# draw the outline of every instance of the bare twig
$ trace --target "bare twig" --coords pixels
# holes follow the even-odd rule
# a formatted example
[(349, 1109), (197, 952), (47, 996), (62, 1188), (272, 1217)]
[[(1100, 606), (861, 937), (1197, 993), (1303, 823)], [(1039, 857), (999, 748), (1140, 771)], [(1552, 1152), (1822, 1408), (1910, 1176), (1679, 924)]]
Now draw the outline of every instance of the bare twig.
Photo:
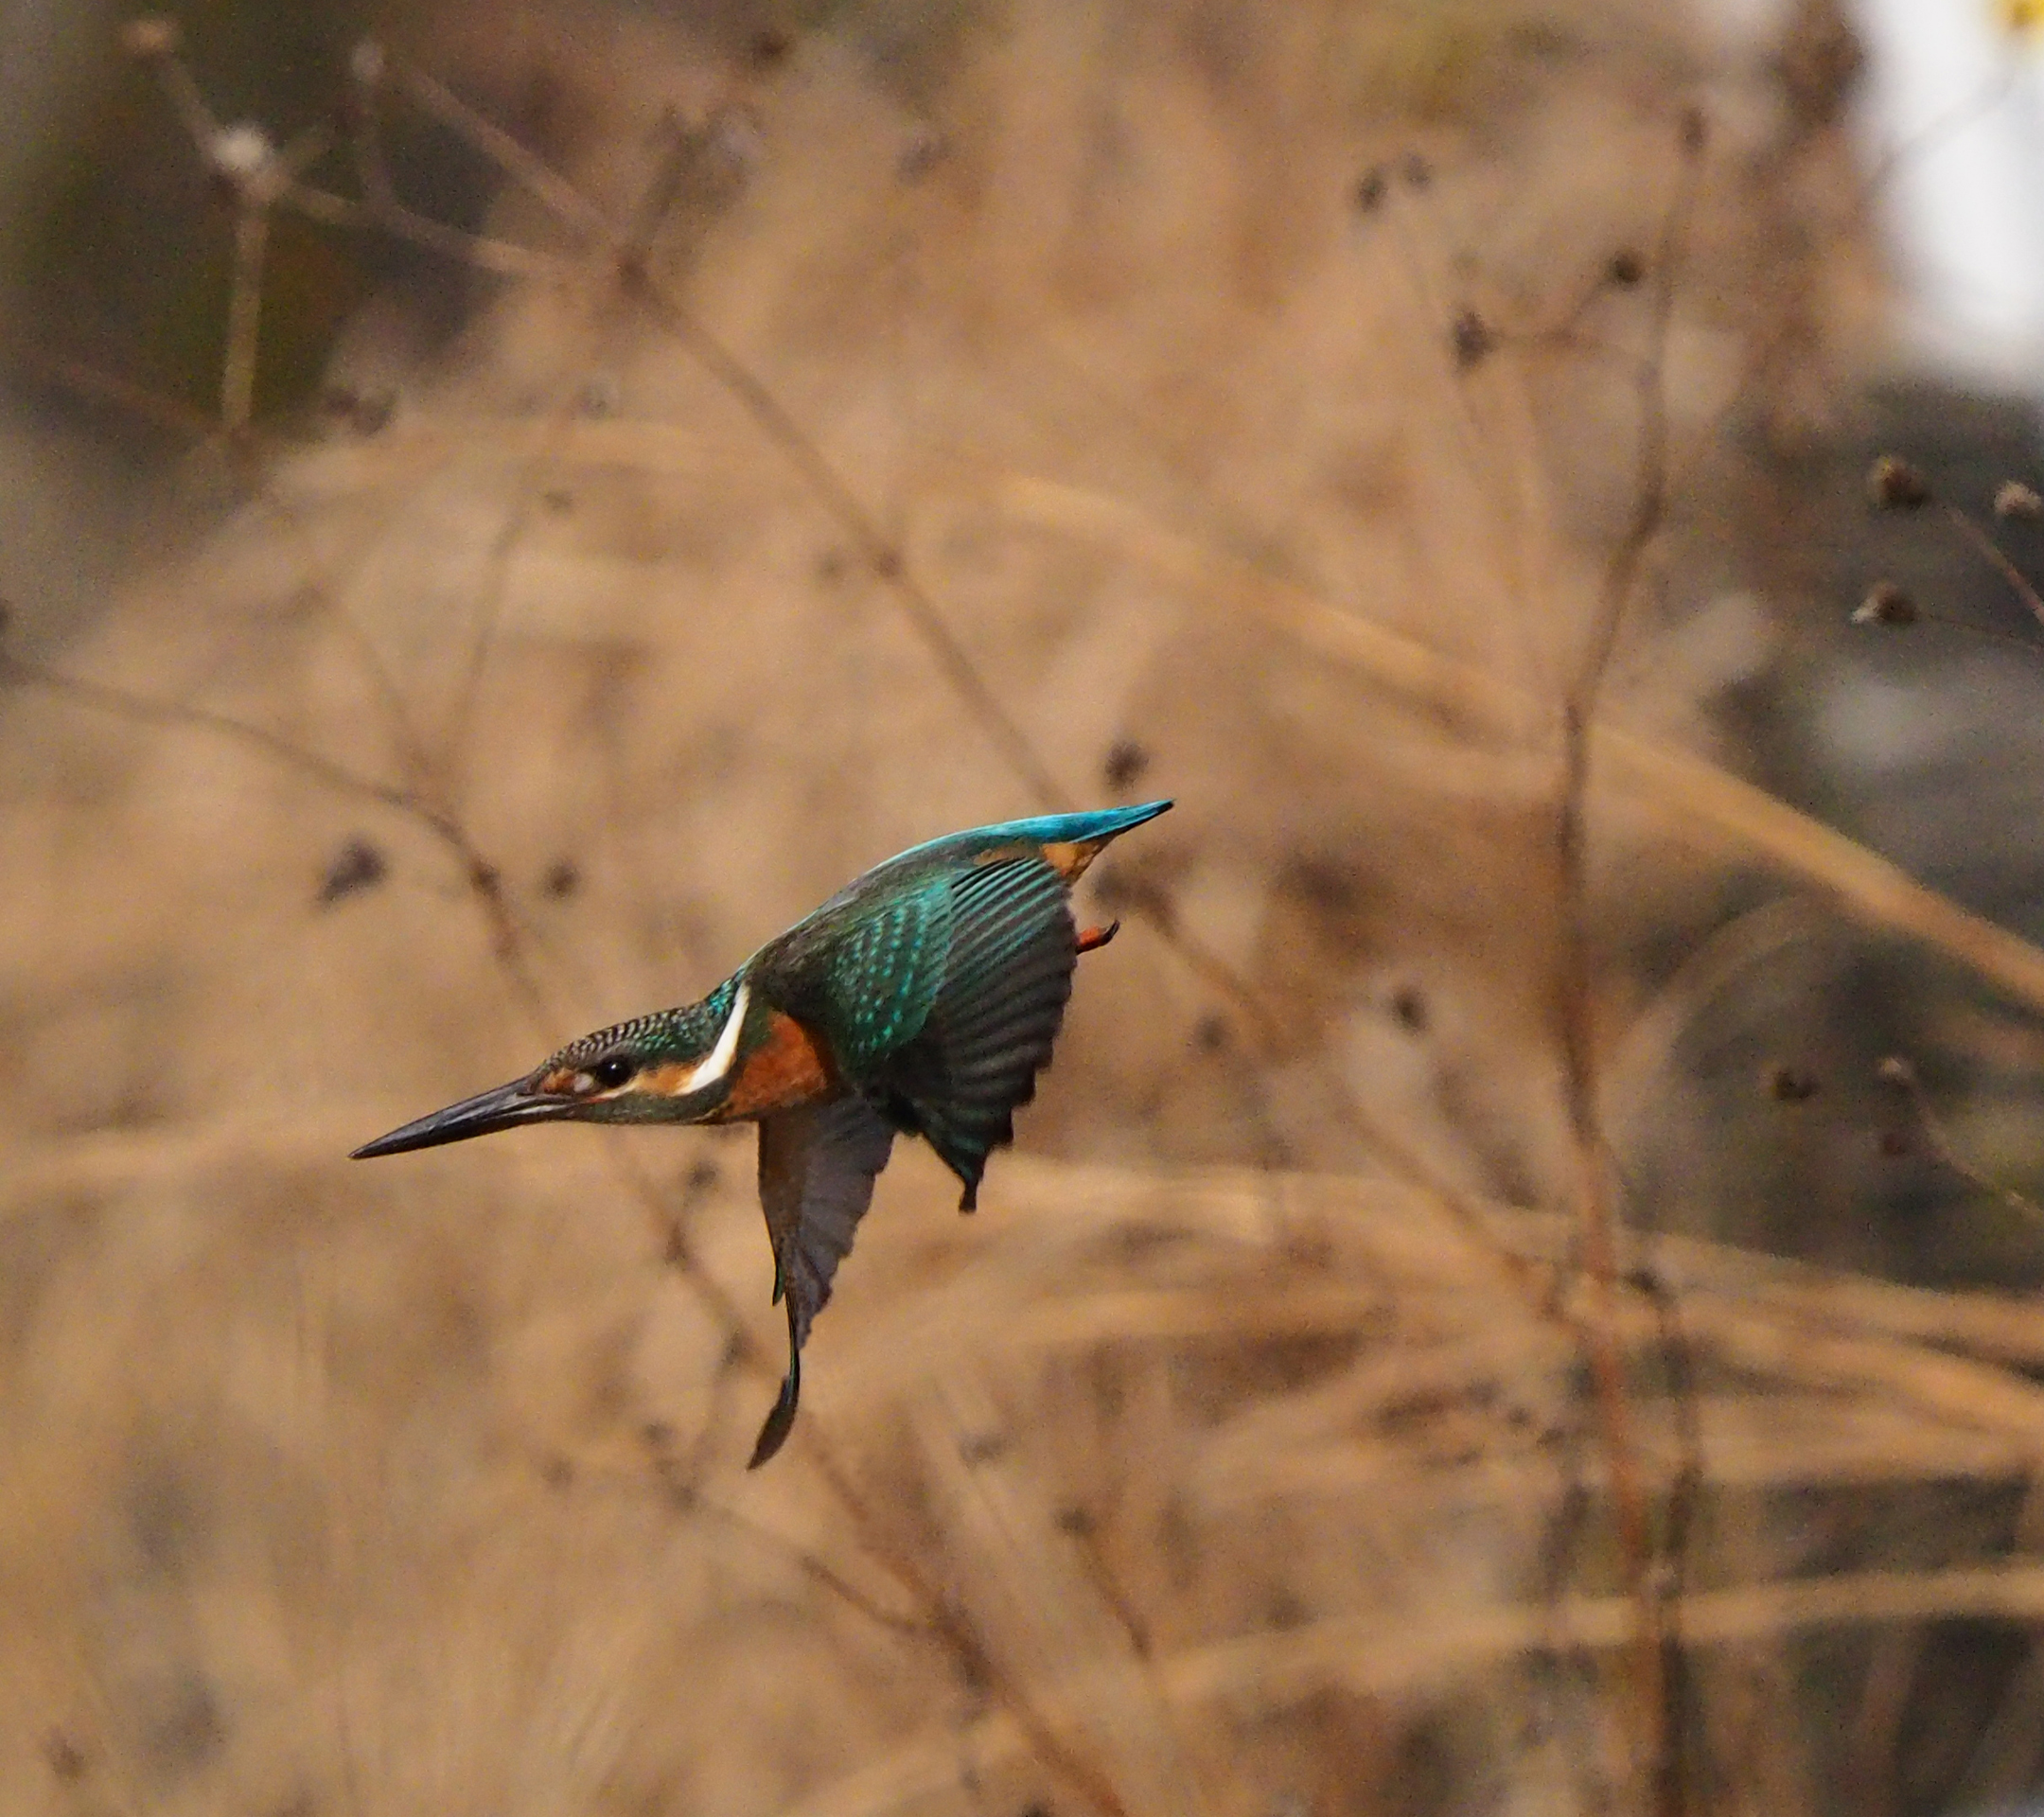
[(139, 723), (203, 731), (241, 744), (330, 789), (400, 811), (429, 832), (459, 860), (464, 877), (490, 924), (493, 950), (508, 969), (523, 1003), (537, 1014), (544, 1001), (523, 955), (523, 933), (505, 898), (498, 870), (478, 849), (464, 825), (444, 808), (410, 787), (366, 776), (262, 727), (190, 703), (160, 699), (56, 671), (35, 662), (0, 652), (0, 679), (38, 687), (100, 711)]
[(1967, 512), (1956, 504), (1941, 500), (1939, 503), (1941, 515), (1949, 527), (2000, 574), (2040, 627), (2044, 629), (2044, 596), (2004, 553), (1992, 536)]
[(884, 584), (952, 687), (1010, 767), (1047, 809), (1070, 807), (1072, 795), (1052, 774), (945, 620), (935, 600), (908, 570), (904, 554), (804, 430), (759, 377), (647, 274), (628, 268), (622, 275), (626, 288), (656, 324), (670, 333), (741, 406), (807, 484), (841, 529), (855, 542), (869, 572)]
[[(313, 581), (310, 593), (320, 609), (338, 627), (383, 715), (405, 786), (415, 796), (423, 799), (436, 793), (436, 770), (405, 697), (377, 644), (342, 599), (340, 590), (329, 575)], [(253, 487), (253, 497), (297, 543), (308, 571), (317, 575), (323, 565), (311, 528), (296, 505), (259, 482)]]
[(179, 120), (203, 155), (216, 138), (220, 129), (181, 54), (181, 36), (176, 23), (165, 18), (141, 18), (130, 22), (122, 33), (128, 53), (149, 63)]
[(203, 441), (219, 433), (218, 419), (188, 404), (114, 374), (105, 373), (84, 362), (32, 344), (9, 340), (5, 357), (37, 378), (59, 386), (83, 400), (110, 405), (171, 434), (191, 442)]
[(361, 202), (303, 185), (294, 185), (280, 196), (280, 203), (325, 224), (387, 234), (440, 255), (499, 275), (558, 280), (575, 269), (571, 259), (448, 226), (395, 203)]
[(1669, 502), (1668, 412), (1664, 371), (1681, 248), (1702, 170), (1703, 129), (1700, 115), (1685, 115), (1681, 125), (1681, 162), (1675, 194), (1663, 221), (1652, 269), (1648, 347), (1634, 376), (1639, 423), (1632, 516), (1610, 560), (1585, 653), (1562, 706), (1562, 770), (1555, 834), (1560, 939), (1556, 969), (1556, 1023), (1562, 1054), (1567, 1112), (1577, 1153), (1581, 1258), (1597, 1301), (1587, 1328), (1590, 1367), (1609, 1455), (1614, 1519), (1640, 1617), (1635, 1660), (1643, 1741), (1644, 1792), (1665, 1815), (1680, 1806), (1681, 1774), (1667, 1767), (1675, 1739), (1668, 1732), (1667, 1657), (1674, 1645), (1643, 1488), (1639, 1482), (1623, 1363), (1608, 1324), (1618, 1266), (1617, 1214), (1609, 1154), (1599, 1119), (1594, 956), (1588, 873), (1588, 813), (1596, 710), (1630, 601), (1648, 554), (1665, 522)]
[(432, 816), (408, 789), (358, 773), (316, 752), (305, 749), (268, 730), (189, 703), (161, 700), (52, 670), (36, 662), (0, 652), (0, 679), (37, 687), (133, 722), (204, 730), (233, 739), (335, 791), (420, 816), (431, 831), (447, 842), (456, 838), (451, 826)]
[(509, 133), (462, 99), (436, 78), (400, 58), (389, 63), (397, 82), (416, 104), (490, 158), (586, 242), (594, 245), (613, 244), (619, 236), (605, 213)]
[(1892, 1055), (1880, 1062), (1877, 1073), (1880, 1082), (1900, 1091), (1908, 1100), (1930, 1154), (1939, 1164), (1978, 1191), (1995, 1198), (2028, 1220), (2044, 1226), (2044, 1208), (2026, 1195), (1983, 1173), (1960, 1153), (1942, 1119), (1935, 1113), (1914, 1067), (1900, 1055)]
[(221, 421), (228, 434), (235, 437), (247, 430), (252, 414), (259, 326), (263, 272), (271, 221), (267, 207), (247, 202), (238, 208), (235, 221), (235, 247), (221, 385)]
[(790, 1559), (806, 1577), (878, 1628), (900, 1636), (926, 1642), (939, 1637), (927, 1614), (905, 1614), (882, 1606), (814, 1550), (782, 1535), (749, 1515), (706, 1494), (676, 1471), (673, 1458), (662, 1455), (655, 1459), (655, 1473), (678, 1511), (705, 1516), (764, 1547)]
[(1681, 1624), (1693, 1527), (1707, 1477), (1693, 1358), (1675, 1286), (1650, 1262), (1635, 1271), (1630, 1281), (1650, 1302), (1658, 1323), (1658, 1348), (1667, 1378), (1667, 1397), (1674, 1415), (1677, 1466), (1667, 1489), (1656, 1592), (1665, 1606), (1660, 1625), (1661, 1666), (1657, 1680), (1663, 1704), (1657, 1735), (1659, 1750), (1649, 1764), (1651, 1801), (1660, 1817), (1680, 1817), (1687, 1808), (1689, 1780), (1685, 1754), (1695, 1699)]
[(380, 91), (388, 70), (386, 52), (376, 39), (363, 39), (349, 52), (348, 70), (352, 92), (348, 108), (350, 157), (364, 196), (372, 211), (397, 212), (399, 205), (382, 150), (380, 123)]

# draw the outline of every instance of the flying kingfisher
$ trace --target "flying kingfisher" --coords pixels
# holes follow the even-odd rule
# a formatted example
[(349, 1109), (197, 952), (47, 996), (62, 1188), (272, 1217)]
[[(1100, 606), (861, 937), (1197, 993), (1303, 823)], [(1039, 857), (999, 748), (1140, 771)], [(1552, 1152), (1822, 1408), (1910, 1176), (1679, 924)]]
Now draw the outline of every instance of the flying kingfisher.
[(776, 1403), (761, 1429), (749, 1467), (758, 1468), (781, 1449), (797, 1413), (801, 1350), (899, 1134), (923, 1136), (961, 1182), (960, 1210), (971, 1211), (991, 1149), (1013, 1141), (1013, 1111), (1031, 1100), (1062, 1022), (1077, 955), (1107, 944), (1119, 923), (1080, 931), (1070, 911), (1070, 888), (1112, 839), (1170, 809), (1168, 802), (1023, 820), (960, 832), (916, 846), (876, 866), (758, 951), (698, 1003), (636, 1017), (573, 1041), (524, 1077), (406, 1124), (353, 1152), (353, 1159), (396, 1154), (540, 1121), (704, 1124), (747, 1120), (759, 1122), (759, 1191), (775, 1261), (775, 1299), (786, 1301), (790, 1360)]

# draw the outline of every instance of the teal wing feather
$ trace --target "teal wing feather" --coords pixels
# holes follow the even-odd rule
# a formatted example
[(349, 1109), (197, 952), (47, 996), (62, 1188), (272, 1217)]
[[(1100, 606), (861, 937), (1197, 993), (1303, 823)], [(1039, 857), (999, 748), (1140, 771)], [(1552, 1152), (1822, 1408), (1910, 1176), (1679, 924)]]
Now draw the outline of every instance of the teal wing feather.
[(888, 1055), (914, 1037), (924, 1026), (943, 982), (951, 925), (951, 894), (947, 878), (939, 877), (877, 904), (845, 926), (833, 943), (823, 981), (828, 999), (821, 1018), (844, 1075), (864, 1082)]
[(972, 1209), (989, 1153), (1013, 1139), (1013, 1112), (1033, 1096), (1035, 1074), (1048, 1063), (1070, 992), (1078, 941), (1063, 879), (1039, 856), (998, 859), (954, 874), (944, 881), (948, 926), (942, 969), (920, 1027), (876, 1067), (867, 1089), (900, 1127), (923, 1135), (963, 1184), (960, 1209)]
[(759, 1191), (775, 1260), (776, 1298), (786, 1300), (790, 1360), (778, 1401), (760, 1432), (749, 1467), (764, 1464), (782, 1447), (795, 1417), (800, 1390), (800, 1356), (813, 1319), (827, 1302), (837, 1264), (851, 1249), (857, 1224), (870, 1205), (875, 1179), (889, 1158), (895, 1130), (861, 1096), (850, 1095), (825, 1103), (809, 1104), (765, 1119), (759, 1126)]

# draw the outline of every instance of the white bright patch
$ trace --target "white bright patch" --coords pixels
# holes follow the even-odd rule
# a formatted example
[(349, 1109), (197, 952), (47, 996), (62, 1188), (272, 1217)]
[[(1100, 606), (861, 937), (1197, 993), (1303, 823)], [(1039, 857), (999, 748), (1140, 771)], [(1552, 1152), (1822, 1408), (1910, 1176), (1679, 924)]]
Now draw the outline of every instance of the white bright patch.
[(220, 128), (207, 150), (213, 165), (221, 174), (232, 179), (244, 180), (253, 178), (268, 168), (274, 156), (274, 149), (266, 132), (261, 126), (247, 121)]
[(749, 1000), (749, 984), (742, 981), (735, 996), (726, 1023), (713, 1050), (687, 1077), (682, 1087), (684, 1094), (699, 1090), (723, 1079), (732, 1064)]
[(1855, 11), (1872, 55), (1866, 106), (1875, 156), (1895, 156), (1882, 197), (1902, 251), (1919, 334), (1932, 354), (1963, 371), (2000, 378), (2034, 394), (2037, 356), (2044, 350), (2044, 63), (2026, 52), (2024, 40), (2001, 30), (1985, 0), (1860, 0)]

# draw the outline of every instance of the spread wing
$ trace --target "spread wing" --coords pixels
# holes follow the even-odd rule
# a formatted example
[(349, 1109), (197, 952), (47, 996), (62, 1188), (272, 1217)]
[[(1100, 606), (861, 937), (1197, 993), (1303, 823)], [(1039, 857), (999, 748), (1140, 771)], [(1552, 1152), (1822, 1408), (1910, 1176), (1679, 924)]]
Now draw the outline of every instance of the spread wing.
[(795, 1418), (800, 1389), (800, 1355), (813, 1319), (828, 1300), (837, 1265), (852, 1247), (856, 1226), (870, 1204), (875, 1178), (889, 1159), (894, 1130), (863, 1098), (854, 1094), (826, 1103), (809, 1104), (767, 1117), (760, 1122), (759, 1188), (776, 1266), (775, 1298), (786, 1300), (790, 1360), (778, 1401), (763, 1426), (749, 1468), (764, 1464), (782, 1447)]
[(1048, 1061), (1068, 997), (1079, 944), (1063, 877), (1040, 856), (1021, 856), (977, 866), (949, 879), (944, 908), (949, 935), (928, 1012), (916, 1034), (886, 1055), (875, 1071), (872, 1094), (901, 1127), (924, 1136), (964, 1185), (960, 1208), (971, 1210), (990, 1150), (1013, 1140), (1013, 1112), (1033, 1097), (1035, 1075)]
[(827, 1029), (844, 1076), (862, 1083), (870, 1081), (876, 1067), (923, 1027), (942, 984), (951, 931), (950, 880), (939, 875), (859, 913), (831, 934), (828, 958), (815, 969), (824, 981), (819, 1001), (790, 1001), (789, 1009)]

